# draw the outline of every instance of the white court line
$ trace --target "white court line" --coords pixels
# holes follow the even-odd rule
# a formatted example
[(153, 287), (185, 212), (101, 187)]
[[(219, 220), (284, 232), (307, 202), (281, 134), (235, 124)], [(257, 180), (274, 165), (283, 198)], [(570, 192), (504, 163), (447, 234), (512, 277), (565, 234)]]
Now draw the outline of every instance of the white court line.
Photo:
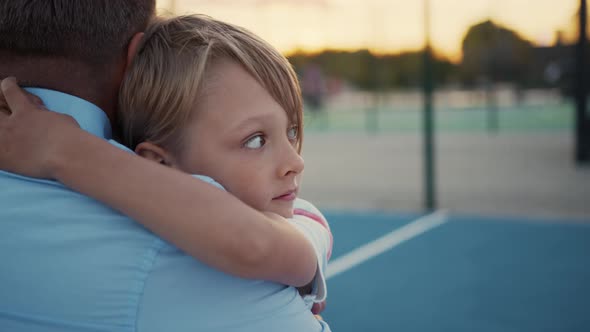
[(420, 218), (391, 232), (348, 253), (334, 260), (327, 266), (326, 280), (348, 270), (357, 265), (373, 257), (383, 253), (404, 242), (428, 231), (447, 222), (447, 211), (441, 210)]

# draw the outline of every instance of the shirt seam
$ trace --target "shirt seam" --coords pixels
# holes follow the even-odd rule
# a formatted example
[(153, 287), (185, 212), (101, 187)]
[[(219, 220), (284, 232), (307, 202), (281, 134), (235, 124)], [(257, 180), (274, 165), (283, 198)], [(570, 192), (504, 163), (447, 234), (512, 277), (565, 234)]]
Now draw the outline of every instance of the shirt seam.
[(135, 306), (135, 311), (132, 326), (132, 330), (136, 332), (140, 331), (138, 329), (141, 303), (144, 293), (148, 277), (153, 270), (157, 256), (159, 255), (161, 250), (165, 247), (165, 243), (162, 239), (156, 238), (153, 242), (152, 247), (146, 253), (140, 266), (142, 274), (140, 283), (138, 289)]

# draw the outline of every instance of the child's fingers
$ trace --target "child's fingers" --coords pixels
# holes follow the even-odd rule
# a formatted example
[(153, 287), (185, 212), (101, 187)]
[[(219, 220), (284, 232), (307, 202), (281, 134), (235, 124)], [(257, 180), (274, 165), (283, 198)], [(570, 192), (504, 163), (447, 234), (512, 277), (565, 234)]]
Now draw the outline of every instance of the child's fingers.
[(314, 303), (311, 310), (313, 314), (317, 315), (322, 312), (325, 308), (326, 304), (326, 301), (324, 301), (320, 302)]
[(30, 101), (41, 109), (46, 109), (44, 104), (42, 100), (37, 96), (25, 90), (23, 90), (26, 94), (30, 100)]
[(0, 93), (0, 117), (2, 117), (9, 116), (11, 113), (10, 109), (9, 109), (5, 99), (2, 93)]
[(4, 96), (6, 102), (12, 114), (16, 114), (21, 111), (29, 109), (32, 107), (40, 106), (34, 100), (27, 95), (26, 91), (20, 88), (17, 83), (16, 79), (13, 77), (10, 77), (3, 79), (0, 85), (1, 90)]
[(7, 116), (11, 114), (11, 112), (8, 106), (8, 104), (4, 96), (4, 94), (0, 89), (0, 116)]

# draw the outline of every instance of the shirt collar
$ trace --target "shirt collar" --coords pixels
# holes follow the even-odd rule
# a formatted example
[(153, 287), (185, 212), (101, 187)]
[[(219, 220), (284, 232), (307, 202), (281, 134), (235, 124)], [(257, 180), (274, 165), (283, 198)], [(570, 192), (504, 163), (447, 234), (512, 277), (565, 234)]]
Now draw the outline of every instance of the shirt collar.
[(78, 97), (53, 90), (38, 88), (24, 88), (29, 92), (38, 96), (49, 110), (68, 115), (74, 118), (82, 129), (97, 136), (108, 140), (112, 138), (112, 132), (109, 120), (105, 113), (97, 106), (85, 100)]

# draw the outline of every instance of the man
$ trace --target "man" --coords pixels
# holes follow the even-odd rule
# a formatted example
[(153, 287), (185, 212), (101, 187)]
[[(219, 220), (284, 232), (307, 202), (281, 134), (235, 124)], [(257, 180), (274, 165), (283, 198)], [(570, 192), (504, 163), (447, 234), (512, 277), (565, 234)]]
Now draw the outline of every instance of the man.
[[(293, 288), (262, 281), (242, 279), (225, 274), (191, 258), (144, 229), (128, 218), (87, 197), (71, 191), (52, 181), (36, 180), (0, 171), (0, 331), (231, 331), (318, 331), (322, 329)], [(119, 85), (147, 24), (154, 12), (154, 0), (13, 0), (0, 3), (0, 78), (16, 76), (23, 85), (42, 88), (33, 90), (50, 109), (71, 115), (83, 129), (106, 140), (113, 136), (111, 123), (115, 123), (115, 107)], [(264, 216), (227, 195), (196, 182), (203, 200), (195, 202), (212, 221), (232, 227), (232, 222), (250, 223), (253, 230), (265, 228)], [(161, 167), (162, 175), (181, 181), (181, 175)], [(231, 240), (249, 246), (245, 235)], [(234, 260), (253, 260), (252, 253)], [(221, 252), (219, 260), (228, 259)]]

